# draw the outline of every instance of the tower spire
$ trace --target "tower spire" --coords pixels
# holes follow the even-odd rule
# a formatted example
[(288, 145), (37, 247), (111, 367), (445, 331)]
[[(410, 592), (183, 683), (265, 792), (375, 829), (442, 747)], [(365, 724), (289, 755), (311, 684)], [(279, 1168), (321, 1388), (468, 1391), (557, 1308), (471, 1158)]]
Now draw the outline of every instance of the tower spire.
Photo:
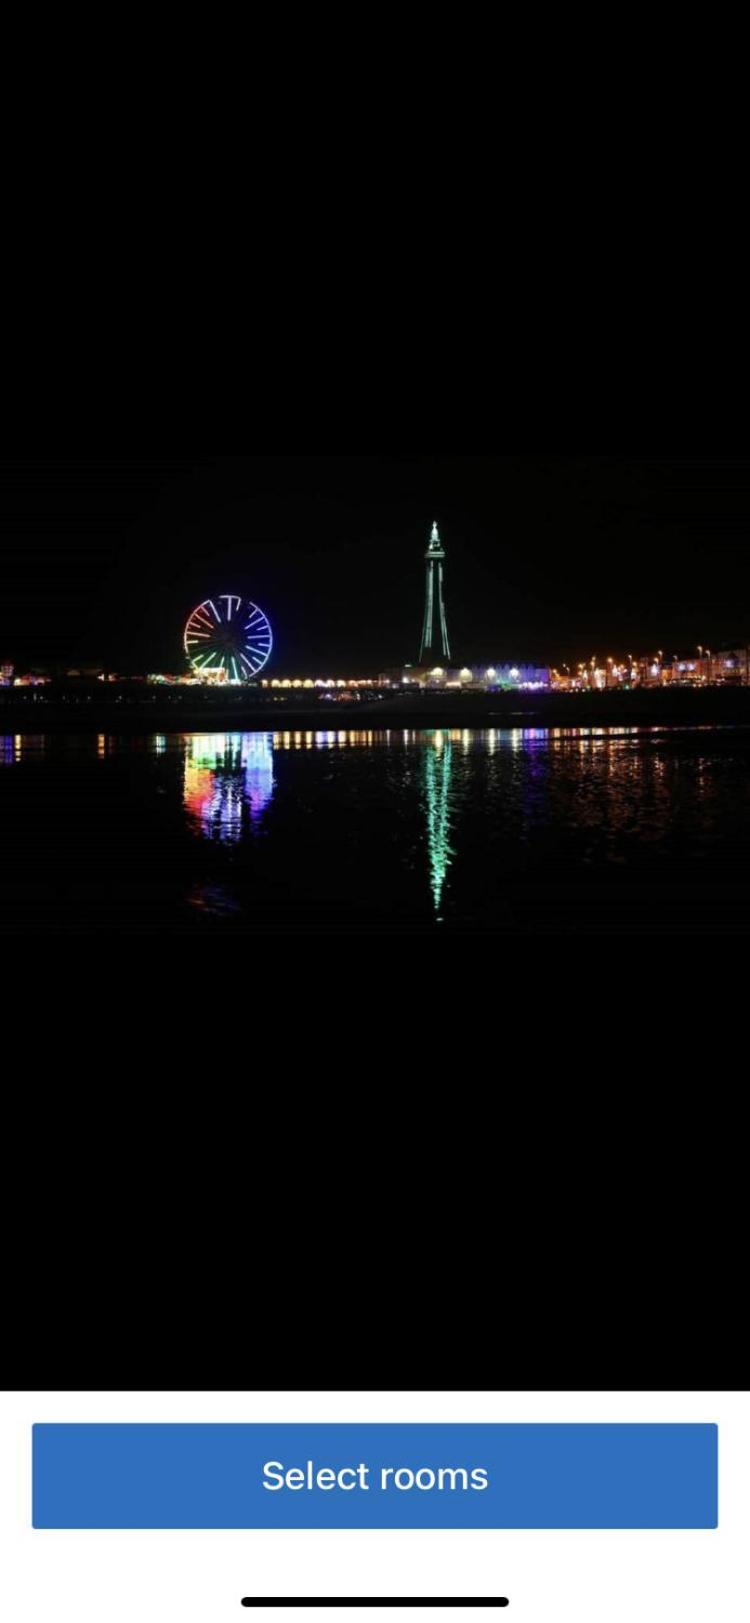
[(426, 566), (425, 611), (419, 660), (420, 664), (437, 659), (448, 661), (450, 657), (443, 591), (443, 562), (445, 554), (439, 535), (436, 519), (432, 526), (428, 547), (425, 554)]

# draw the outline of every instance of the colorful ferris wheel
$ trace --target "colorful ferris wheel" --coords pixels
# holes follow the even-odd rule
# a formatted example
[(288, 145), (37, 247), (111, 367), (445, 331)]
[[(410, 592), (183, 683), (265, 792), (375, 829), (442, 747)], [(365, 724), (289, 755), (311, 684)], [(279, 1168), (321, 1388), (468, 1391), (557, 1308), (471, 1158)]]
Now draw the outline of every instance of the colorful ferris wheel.
[(257, 676), (269, 659), (273, 641), (270, 623), (262, 610), (250, 600), (234, 594), (221, 594), (214, 599), (206, 599), (192, 612), (185, 627), (184, 642), (185, 652), (197, 675), (230, 682), (248, 681)]

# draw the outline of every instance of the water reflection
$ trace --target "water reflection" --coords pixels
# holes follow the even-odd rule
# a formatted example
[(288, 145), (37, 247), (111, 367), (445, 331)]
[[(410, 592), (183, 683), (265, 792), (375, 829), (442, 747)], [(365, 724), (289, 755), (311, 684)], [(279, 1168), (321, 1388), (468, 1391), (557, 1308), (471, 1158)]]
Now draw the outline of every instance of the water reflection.
[(0, 765), (17, 763), (26, 757), (43, 754), (46, 744), (46, 734), (16, 734), (14, 735), (0, 735)]
[(40, 735), (0, 733), (0, 934), (29, 929), (154, 928), (239, 932), (322, 929), (488, 930), (506, 933), (619, 933), (727, 927), (746, 934), (750, 899), (750, 728), (538, 727), (532, 724), (481, 729), (319, 728), (199, 734), (73, 731)]
[[(424, 782), (431, 889), (437, 920), (441, 920), (440, 906), (447, 870), (454, 852), (449, 842), (450, 818), (450, 790), (452, 766), (452, 736), (450, 732), (437, 731), (426, 740), (424, 756)], [(464, 735), (461, 743), (467, 748), (467, 740)]]
[(238, 842), (242, 833), (244, 808), (252, 826), (257, 823), (273, 792), (273, 764), (272, 735), (268, 733), (233, 734), (190, 735), (186, 741), (184, 764), (184, 804), (192, 820), (197, 823), (205, 836), (226, 843)]
[(317, 730), (287, 730), (275, 732), (271, 735), (273, 750), (294, 750), (316, 748), (337, 748), (343, 746), (366, 746), (390, 742), (391, 730), (351, 730), (315, 729)]

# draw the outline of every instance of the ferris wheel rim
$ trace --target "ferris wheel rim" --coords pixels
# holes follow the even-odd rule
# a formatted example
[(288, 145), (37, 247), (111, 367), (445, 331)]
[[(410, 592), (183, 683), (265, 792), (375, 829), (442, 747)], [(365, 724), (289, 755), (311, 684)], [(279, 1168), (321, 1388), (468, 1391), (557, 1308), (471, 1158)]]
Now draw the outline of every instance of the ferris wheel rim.
[[(197, 675), (218, 676), (225, 670), (227, 682), (238, 683), (255, 679), (268, 662), (273, 648), (273, 631), (265, 611), (253, 600), (236, 593), (220, 593), (202, 600), (189, 614), (183, 633), (183, 646), (187, 660)], [(219, 631), (231, 626), (237, 628), (234, 643), (227, 654), (224, 638), (220, 648), (215, 647)], [(226, 606), (223, 615), (217, 607), (217, 602)], [(206, 645), (202, 652), (200, 644)]]

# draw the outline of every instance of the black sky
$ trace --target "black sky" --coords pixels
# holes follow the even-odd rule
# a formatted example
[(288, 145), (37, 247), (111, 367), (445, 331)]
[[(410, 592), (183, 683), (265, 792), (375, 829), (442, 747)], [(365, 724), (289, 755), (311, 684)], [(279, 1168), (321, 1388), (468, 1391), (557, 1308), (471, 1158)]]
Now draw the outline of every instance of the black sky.
[(446, 549), (446, 598), (453, 654), (457, 660), (559, 661), (662, 648), (666, 653), (750, 636), (750, 459), (514, 456), (263, 456), (0, 462), (0, 654), (25, 667), (97, 662), (118, 670), (176, 670), (182, 667), (182, 626), (192, 606), (205, 596), (231, 590), (256, 599), (273, 622), (276, 672), (358, 675), (417, 658), (422, 615), (423, 554), (432, 520), (437, 517)]

